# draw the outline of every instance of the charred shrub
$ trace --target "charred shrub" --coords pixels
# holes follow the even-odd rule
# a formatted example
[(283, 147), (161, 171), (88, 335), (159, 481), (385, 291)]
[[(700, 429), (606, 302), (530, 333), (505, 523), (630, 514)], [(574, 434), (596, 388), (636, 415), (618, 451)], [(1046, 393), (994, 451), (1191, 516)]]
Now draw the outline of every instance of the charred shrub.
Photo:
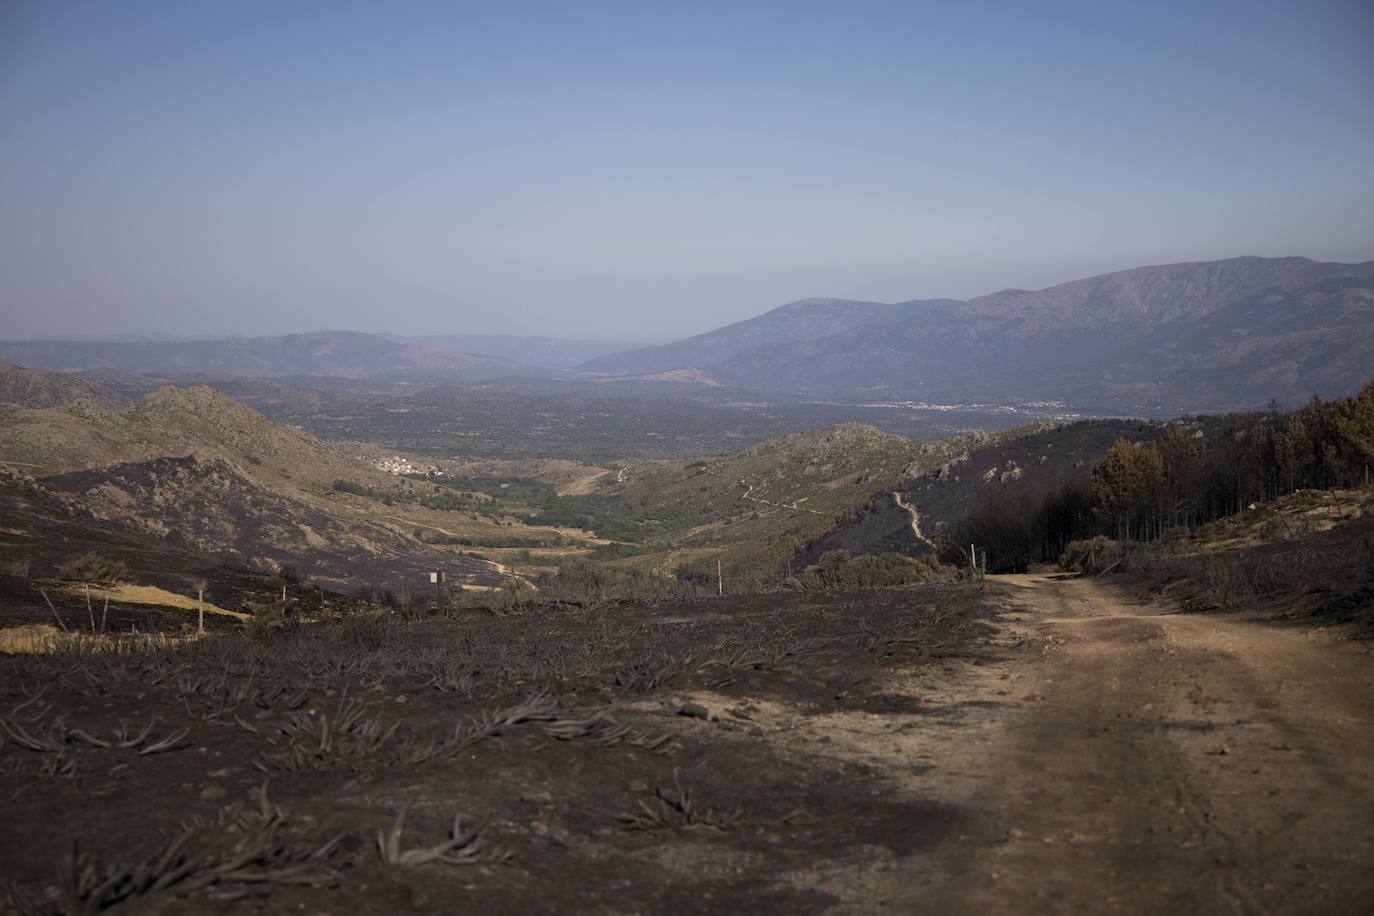
[(251, 639), (258, 642), (270, 642), (285, 633), (292, 625), (292, 621), (288, 618), (287, 611), (291, 601), (278, 601), (266, 606), (256, 609), (252, 617), (243, 623), (244, 633)]
[(21, 559), (10, 559), (0, 562), (0, 577), (24, 580), (30, 578), (31, 568), (31, 561), (26, 558)]
[(1102, 536), (1096, 536), (1092, 538), (1073, 541), (1068, 544), (1058, 561), (1061, 568), (1068, 572), (1084, 575), (1098, 575), (1119, 567), (1124, 563), (1131, 554), (1136, 553), (1140, 545), (1130, 542), (1121, 542)]
[(62, 578), (95, 584), (115, 584), (128, 575), (127, 565), (122, 561), (110, 559), (95, 552), (89, 552), (78, 558), (59, 566), (59, 574)]
[(816, 564), (806, 569), (798, 579), (802, 588), (818, 590), (858, 590), (920, 584), (936, 581), (941, 575), (938, 561), (933, 557), (914, 558), (892, 552), (874, 555), (862, 555), (852, 558), (846, 550), (835, 550), (824, 553)]
[(348, 616), (332, 626), (331, 634), (339, 646), (349, 651), (374, 652), (381, 649), (386, 645), (388, 632), (391, 625), (390, 615), (386, 613), (367, 612)]
[(10, 559), (0, 563), (0, 595), (29, 597), (33, 591), (33, 586), (30, 582), (31, 564), (28, 559)]

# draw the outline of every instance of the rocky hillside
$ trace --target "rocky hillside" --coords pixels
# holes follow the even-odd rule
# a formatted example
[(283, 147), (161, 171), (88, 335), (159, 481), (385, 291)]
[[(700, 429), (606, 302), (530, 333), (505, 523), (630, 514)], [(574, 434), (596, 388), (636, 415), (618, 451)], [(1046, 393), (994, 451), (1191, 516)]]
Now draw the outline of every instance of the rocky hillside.
[(0, 562), (23, 569), (36, 577), (55, 576), (60, 566), (91, 552), (124, 564), (139, 581), (156, 581), (168, 575), (191, 578), (215, 563), (186, 545), (173, 543), (138, 526), (133, 526), (108, 517), (99, 517), (72, 495), (46, 487), (29, 475), (0, 464), (0, 500), (4, 521), (0, 526)]
[(305, 375), (342, 378), (392, 377), (436, 379), (453, 382), (541, 374), (536, 370), (505, 358), (462, 353), (407, 341), (392, 340), (380, 336), (346, 331), (324, 331), (272, 337), (161, 341), (104, 341), (50, 340), (0, 342), (0, 358), (24, 366), (54, 370), (112, 370), (131, 373), (205, 373), (257, 377)]
[(124, 553), (139, 553), (149, 537), (187, 553), (258, 567), (288, 564), (316, 577), (363, 584), (400, 571), (420, 576), (442, 568), (472, 585), (504, 582), (491, 563), (434, 550), (415, 539), (404, 519), (378, 520), (371, 515), (380, 504), (361, 498), (340, 499), (332, 483), (343, 479), (362, 489), (415, 490), (429, 485), (400, 480), (367, 463), (348, 456), (308, 434), (279, 424), (207, 387), (158, 389), (122, 414), (83, 401), (61, 408), (0, 407), (0, 462), (23, 468), (49, 492), (67, 494), (75, 512), (91, 514), (105, 526), (138, 533)]
[(338, 583), (385, 582), (403, 574), (415, 582), (434, 569), (444, 569), (459, 581), (482, 585), (500, 585), (506, 580), (487, 562), (432, 549), (389, 526), (350, 516), (345, 518), (260, 485), (223, 460), (188, 456), (139, 462), (46, 477), (40, 482), (47, 488), (75, 495), (82, 506), (96, 517), (161, 538), (176, 546), (261, 568), (294, 567), (306, 576)]
[[(328, 486), (333, 480), (358, 474), (357, 463), (308, 433), (272, 422), (258, 412), (208, 387), (199, 386), (188, 389), (165, 387), (151, 393), (126, 413), (127, 420), (167, 452), (179, 443), (193, 443), (197, 451), (210, 453), (251, 470), (255, 476), (268, 475), (300, 485)], [(367, 476), (384, 480), (376, 473)]]
[(389, 476), (352, 460), (309, 434), (270, 421), (262, 415), (206, 386), (185, 389), (166, 387), (153, 392), (123, 413), (81, 402), (58, 409), (0, 408), (0, 459), (32, 465), (36, 473), (49, 474), (193, 453), (226, 461), (265, 483), (324, 490), (336, 479), (345, 478), (362, 483), (387, 481)]
[(890, 325), (913, 317), (929, 309), (952, 306), (956, 300), (914, 300), (895, 304), (826, 298), (812, 298), (789, 303), (756, 317), (668, 345), (644, 348), (607, 356), (587, 362), (578, 368), (592, 373), (653, 374), (678, 369), (704, 369), (756, 348), (828, 338), (857, 328)]
[(0, 403), (36, 408), (45, 408), (65, 406), (79, 401), (83, 401), (108, 410), (119, 410), (128, 406), (128, 400), (114, 391), (69, 374), (27, 368), (0, 362)]

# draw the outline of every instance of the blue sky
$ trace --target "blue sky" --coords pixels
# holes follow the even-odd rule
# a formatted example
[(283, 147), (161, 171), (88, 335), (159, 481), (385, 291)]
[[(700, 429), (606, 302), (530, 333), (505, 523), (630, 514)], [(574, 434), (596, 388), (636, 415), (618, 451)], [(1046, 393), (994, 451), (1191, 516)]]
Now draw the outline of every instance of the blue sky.
[(1374, 259), (1374, 4), (1364, 0), (1234, 2), (878, 3), (92, 3), (0, 1), (0, 338), (59, 333), (271, 333), (319, 328), (662, 338), (697, 332), (808, 295), (862, 298), (967, 297), (1009, 286), (1034, 287), (1141, 264), (1252, 254)]

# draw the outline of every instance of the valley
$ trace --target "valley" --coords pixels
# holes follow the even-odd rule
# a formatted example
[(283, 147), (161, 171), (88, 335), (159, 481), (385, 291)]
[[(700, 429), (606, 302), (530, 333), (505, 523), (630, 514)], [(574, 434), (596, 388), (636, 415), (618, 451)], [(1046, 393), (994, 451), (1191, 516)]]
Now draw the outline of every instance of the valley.
[[(323, 335), (196, 342), (65, 342), (3, 352), (68, 369), (0, 366), (0, 791), (13, 815), (0, 836), (0, 906), (19, 913), (317, 910), (332, 912), (776, 911), (839, 912), (1136, 911), (1137, 894), (1188, 911), (1348, 911), (1367, 895), (1374, 788), (1366, 777), (1370, 634), (1374, 634), (1373, 386), (1347, 368), (1295, 382), (1341, 393), (1259, 410), (1213, 386), (1222, 414), (1111, 416), (1126, 401), (1064, 398), (1007, 377), (953, 398), (894, 385), (783, 390), (742, 377), (755, 360), (925, 329), (1019, 308), (1016, 327), (978, 359), (1081, 311), (1060, 292), (968, 302), (806, 300), (700, 339), (567, 363), (605, 343), (428, 336), (424, 341)], [(1275, 286), (1257, 299), (1222, 267), (1204, 273), (1254, 318), (1263, 298), (1299, 295), (1362, 315), (1361, 266), (1266, 265)], [(1223, 307), (1190, 300), (1199, 283), (1193, 269), (1163, 292), (1174, 311), (1225, 338)], [(1094, 283), (1116, 298), (1143, 295), (1151, 334), (1175, 319), (1159, 315), (1151, 274)], [(537, 372), (461, 377), (477, 365), (505, 372), (511, 353), (544, 361)], [(458, 341), (502, 350), (450, 362)], [(1094, 298), (1104, 330), (1131, 318)]]

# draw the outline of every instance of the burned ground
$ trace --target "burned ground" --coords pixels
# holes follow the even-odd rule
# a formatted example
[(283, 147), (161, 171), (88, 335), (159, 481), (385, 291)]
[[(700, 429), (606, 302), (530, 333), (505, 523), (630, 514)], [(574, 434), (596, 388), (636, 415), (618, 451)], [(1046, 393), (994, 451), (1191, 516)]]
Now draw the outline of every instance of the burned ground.
[(430, 569), (447, 569), (450, 575), (488, 587), (507, 581), (487, 561), (431, 549), (407, 535), (369, 519), (341, 518), (257, 484), (223, 460), (187, 456), (164, 458), (45, 477), (44, 487), (74, 494), (88, 510), (160, 536), (170, 536), (203, 553), (227, 552), (235, 562), (268, 569), (289, 565), (314, 578), (342, 583), (408, 576), (421, 582)]
[(1355, 491), (1302, 491), (1208, 525), (1188, 535), (1173, 537), (1130, 551), (1121, 565), (1136, 592), (1161, 596), (1189, 611), (1205, 613), (1244, 610), (1263, 619), (1323, 625), (1349, 625), (1362, 637), (1374, 636), (1374, 493)]
[[(208, 580), (208, 601), (233, 611), (252, 613), (280, 595), (263, 582), (284, 568), (291, 574), (290, 597), (314, 607), (322, 600), (333, 606), (348, 604), (359, 589), (395, 592), (398, 579), (408, 572), (412, 589), (427, 580), (427, 569), (439, 568), (488, 586), (505, 582), (486, 561), (431, 549), (380, 524), (363, 521), (346, 528), (330, 516), (256, 486), (220, 463), (186, 459), (167, 459), (63, 476), (56, 481), (40, 481), (0, 468), (0, 628), (36, 623), (56, 624), (49, 601), (68, 623), (89, 620), (85, 596), (70, 593), (75, 580), (59, 581), (61, 567), (91, 553), (125, 568), (127, 581), (182, 597), (196, 595), (195, 582)], [(121, 601), (118, 592), (101, 589), (94, 592), (95, 615), (105, 614), (104, 599), (110, 598), (107, 623), (112, 631), (178, 630), (189, 620), (185, 609), (159, 603), (151, 593), (138, 602)], [(209, 627), (238, 626), (236, 621), (213, 617)], [(92, 488), (94, 496), (69, 493), (61, 487)], [(333, 590), (326, 595), (308, 582), (296, 582), (296, 575)], [(102, 486), (123, 476), (122, 490)], [(233, 542), (242, 550), (223, 549)], [(216, 496), (234, 495), (218, 503)]]
[(856, 857), (909, 855), (937, 841), (959, 821), (959, 812), (894, 788), (879, 762), (804, 726), (812, 717), (942, 713), (882, 688), (888, 675), (982, 653), (988, 607), (975, 586), (944, 586), (863, 594), (760, 596), (664, 607), (499, 617), (479, 611), (409, 622), (390, 615), (299, 626), (264, 644), (236, 635), (183, 643), (72, 646), (56, 653), (0, 657), (1, 793), (9, 808), (0, 842), (12, 907), (22, 912), (84, 912), (110, 905), (140, 912), (251, 911), (268, 894), (274, 908), (335, 912), (547, 912), (575, 910), (690, 912), (750, 907), (762, 912), (819, 912), (834, 898), (789, 876)]
[[(1019, 496), (1049, 492), (1071, 480), (1087, 481), (1092, 465), (1102, 458), (1115, 440), (1148, 441), (1160, 434), (1160, 424), (1135, 420), (1091, 420), (1000, 439), (972, 450), (965, 456), (902, 482), (899, 491), (904, 503), (917, 511), (923, 540), (916, 539), (910, 513), (889, 493), (875, 494), (871, 503), (804, 547), (795, 558), (798, 563), (811, 563), (829, 550), (844, 549), (855, 555), (893, 551), (915, 556), (935, 552), (933, 544), (948, 527), (983, 504), (1013, 501)], [(1209, 417), (1194, 422), (1195, 429), (1214, 430), (1217, 422)]]

